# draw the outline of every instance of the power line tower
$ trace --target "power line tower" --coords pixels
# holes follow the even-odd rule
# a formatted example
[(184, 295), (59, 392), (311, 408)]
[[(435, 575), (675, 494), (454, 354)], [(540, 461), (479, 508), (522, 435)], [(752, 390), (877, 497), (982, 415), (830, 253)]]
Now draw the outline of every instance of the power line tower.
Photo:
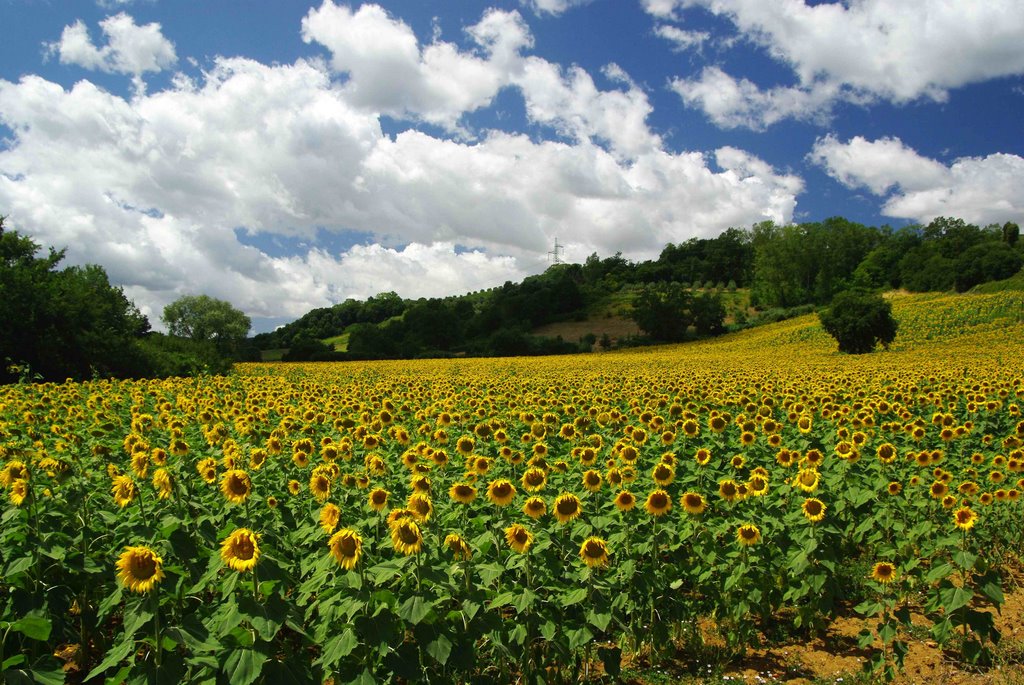
[(564, 246), (559, 244), (556, 236), (553, 249), (547, 253), (553, 265), (554, 264), (559, 264), (563, 263), (560, 257), (560, 251), (564, 251)]

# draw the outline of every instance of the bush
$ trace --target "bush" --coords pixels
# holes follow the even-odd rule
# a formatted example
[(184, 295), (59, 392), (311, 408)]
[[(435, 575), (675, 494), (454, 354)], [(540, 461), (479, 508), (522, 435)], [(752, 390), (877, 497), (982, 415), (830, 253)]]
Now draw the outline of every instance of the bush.
[(830, 307), (819, 313), (819, 318), (824, 329), (837, 340), (841, 353), (860, 354), (871, 352), (880, 341), (886, 349), (894, 341), (898, 326), (892, 315), (890, 303), (877, 294), (860, 290), (850, 290), (838, 294), (834, 297)]

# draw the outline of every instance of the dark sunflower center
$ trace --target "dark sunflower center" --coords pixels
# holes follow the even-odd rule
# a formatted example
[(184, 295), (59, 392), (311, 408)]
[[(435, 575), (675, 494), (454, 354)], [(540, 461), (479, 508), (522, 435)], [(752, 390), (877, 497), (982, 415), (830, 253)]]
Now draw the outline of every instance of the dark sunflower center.
[(655, 493), (651, 498), (650, 502), (652, 507), (656, 509), (661, 509), (667, 506), (667, 498), (664, 494), (660, 493)]
[(511, 484), (502, 482), (496, 485), (493, 489), (493, 491), (496, 497), (501, 498), (507, 497), (511, 491)]
[(351, 557), (355, 555), (356, 551), (356, 542), (354, 538), (346, 536), (341, 538), (338, 542), (338, 550), (340, 555), (346, 557)]
[(585, 545), (584, 552), (586, 556), (592, 559), (601, 559), (604, 555), (604, 549), (600, 544), (594, 541), (590, 541)]
[(156, 566), (155, 559), (148, 555), (137, 555), (132, 556), (131, 570), (132, 568), (132, 576), (138, 579), (143, 580), (150, 578), (156, 573)]
[(578, 507), (577, 503), (571, 499), (563, 499), (558, 502), (557, 507), (558, 513), (564, 516), (572, 515), (577, 511)]
[(402, 542), (408, 545), (413, 545), (420, 541), (418, 530), (408, 524), (402, 524), (398, 529), (398, 536)]
[(233, 548), (234, 557), (244, 560), (251, 560), (254, 554), (254, 546), (248, 536), (239, 536), (235, 541)]

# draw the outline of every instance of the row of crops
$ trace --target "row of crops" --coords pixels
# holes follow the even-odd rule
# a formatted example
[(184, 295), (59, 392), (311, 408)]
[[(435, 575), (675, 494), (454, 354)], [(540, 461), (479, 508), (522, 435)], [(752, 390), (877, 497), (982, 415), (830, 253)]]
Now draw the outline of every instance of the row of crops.
[[(615, 675), (625, 662), (714, 641), (736, 652), (771, 638), (781, 625), (810, 636), (843, 613), (877, 617), (860, 639), (880, 675), (899, 669), (912, 610), (927, 617), (932, 637), (969, 661), (984, 662), (999, 636), (994, 623), (1006, 568), (1019, 563), (1024, 465), (1024, 378), (1003, 359), (1021, 359), (1019, 324), (984, 325), (968, 345), (923, 345), (857, 359), (833, 354), (805, 320), (714, 343), (643, 352), (542, 360), (476, 360), (330, 365), (243, 365), (233, 377), (15, 386), (0, 390), (0, 482), (6, 495), (0, 531), (2, 671), (9, 682), (310, 682), (574, 680), (596, 668)], [(916, 312), (914, 340), (927, 340), (927, 313)]]

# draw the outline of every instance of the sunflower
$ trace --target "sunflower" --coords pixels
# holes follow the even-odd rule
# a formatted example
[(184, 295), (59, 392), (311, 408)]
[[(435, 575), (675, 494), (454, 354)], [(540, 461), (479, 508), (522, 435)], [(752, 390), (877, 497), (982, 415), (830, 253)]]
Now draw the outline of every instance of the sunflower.
[(754, 475), (748, 480), (747, 485), (750, 496), (760, 497), (766, 495), (768, 491), (768, 483), (767, 478), (761, 475)]
[(250, 478), (245, 471), (237, 469), (230, 469), (223, 474), (220, 488), (226, 499), (232, 503), (239, 504), (245, 501), (251, 493), (252, 487)]
[(878, 562), (872, 567), (871, 578), (876, 581), (883, 584), (888, 584), (892, 582), (896, 579), (897, 575), (896, 567), (891, 562)]
[(691, 491), (683, 494), (680, 500), (680, 503), (687, 514), (694, 515), (698, 515), (704, 512), (707, 507), (707, 502), (701, 494)]
[(876, 453), (877, 458), (882, 462), (887, 464), (891, 463), (895, 460), (897, 455), (896, 448), (889, 443), (884, 443), (877, 448)]
[(526, 553), (529, 549), (533, 542), (534, 537), (530, 531), (520, 524), (514, 524), (505, 529), (505, 538), (512, 550), (518, 553)]
[(340, 510), (335, 504), (327, 502), (321, 509), (319, 518), (320, 524), (325, 533), (330, 535), (337, 526), (340, 520)]
[(654, 517), (661, 517), (671, 510), (672, 506), (672, 502), (671, 498), (665, 490), (660, 489), (656, 489), (649, 494), (644, 505), (647, 512)]
[(370, 508), (375, 511), (380, 512), (386, 507), (390, 493), (386, 490), (378, 487), (370, 491), (367, 502)]
[(315, 496), (318, 501), (323, 502), (330, 496), (331, 488), (331, 483), (330, 478), (323, 473), (314, 471), (310, 478), (309, 487), (311, 493)]
[(606, 473), (605, 478), (609, 485), (616, 487), (620, 487), (624, 481), (622, 472), (617, 467), (610, 467)]
[(476, 488), (466, 483), (459, 482), (452, 485), (449, 491), (450, 497), (456, 501), (463, 504), (468, 504), (476, 498), (477, 492)]
[(805, 492), (813, 492), (818, 489), (819, 481), (819, 472), (814, 468), (802, 468), (793, 480), (793, 484), (801, 490)]
[(150, 548), (143, 546), (128, 546), (121, 554), (116, 564), (120, 581), (132, 592), (145, 593), (151, 591), (164, 576), (162, 569), (162, 559)]
[(541, 490), (545, 487), (547, 480), (547, 475), (543, 469), (535, 466), (527, 469), (521, 478), (521, 482), (524, 488), (528, 492), (537, 492)]
[(469, 560), (472, 555), (472, 551), (467, 541), (460, 534), (452, 533), (445, 537), (444, 543), (456, 560)]
[(522, 511), (531, 518), (538, 519), (546, 514), (546, 505), (543, 499), (538, 496), (532, 496), (526, 500), (523, 506)]
[[(332, 555), (341, 567), (346, 570), (353, 569), (361, 556), (362, 538), (356, 531), (346, 528), (334, 533), (327, 543)], [(417, 528), (417, 535), (420, 533)]]
[(665, 487), (673, 482), (675, 477), (675, 469), (670, 465), (663, 462), (653, 467), (651, 474), (652, 478), (657, 485), (661, 487)]
[(397, 517), (391, 528), (392, 542), (396, 551), (406, 556), (416, 554), (422, 551), (423, 545), (423, 536), (420, 528), (411, 515)]
[(603, 566), (607, 565), (609, 552), (607, 542), (600, 537), (590, 536), (581, 545), (579, 554), (581, 558), (587, 566), (592, 567)]
[(424, 475), (414, 475), (410, 481), (410, 485), (414, 493), (417, 493), (427, 495), (431, 494), (432, 486), (430, 479)]
[(408, 497), (406, 508), (413, 513), (418, 522), (425, 523), (430, 519), (434, 511), (431, 499), (426, 495), (419, 493), (414, 493)]
[(205, 458), (196, 463), (196, 467), (197, 471), (202, 479), (207, 483), (211, 484), (216, 482), (217, 472), (217, 463), (215, 459), (211, 458)]
[(934, 481), (929, 489), (930, 496), (936, 499), (940, 499), (948, 494), (948, 487), (943, 481)]
[(736, 536), (739, 543), (744, 546), (750, 546), (758, 543), (761, 539), (761, 532), (755, 524), (741, 524), (737, 529)]
[(823, 520), (827, 506), (820, 500), (816, 498), (806, 498), (802, 505), (803, 514), (809, 522), (816, 523)]
[(636, 498), (629, 490), (621, 490), (616, 496), (614, 502), (616, 508), (623, 512), (632, 510), (636, 503)]
[(154, 473), (152, 480), (153, 487), (157, 492), (158, 499), (167, 499), (171, 496), (173, 488), (172, 480), (168, 471), (164, 468), (159, 468)]
[(732, 502), (738, 500), (740, 497), (739, 489), (736, 483), (731, 479), (724, 479), (719, 482), (719, 496), (727, 502)]
[(475, 447), (475, 442), (473, 438), (467, 435), (459, 438), (456, 444), (456, 448), (459, 453), (463, 455), (471, 455)]
[(975, 524), (978, 518), (978, 514), (972, 510), (969, 506), (962, 506), (954, 512), (953, 519), (956, 527), (966, 531), (971, 529)]
[(582, 506), (580, 500), (573, 493), (562, 493), (554, 500), (554, 514), (559, 523), (564, 524), (579, 517), (582, 511)]
[(516, 490), (513, 484), (507, 479), (498, 479), (493, 481), (488, 485), (487, 492), (487, 499), (496, 505), (504, 507), (510, 504), (513, 500), (516, 494)]
[(596, 492), (600, 490), (603, 480), (602, 474), (598, 471), (592, 469), (586, 471), (583, 475), (582, 480), (582, 484), (584, 488), (591, 492)]
[(113, 479), (112, 491), (115, 501), (122, 509), (129, 505), (135, 499), (138, 494), (138, 489), (134, 481), (128, 476), (118, 476)]
[(266, 503), (269, 509), (276, 509), (279, 503), (276, 497), (272, 496), (268, 496), (266, 500)]
[(28, 481), (24, 479), (15, 479), (10, 485), (9, 498), (12, 504), (20, 507), (30, 492)]
[(296, 480), (293, 479), (288, 481), (287, 488), (291, 495), (296, 496), (301, 492), (301, 484)]
[[(239, 572), (245, 572), (254, 569), (260, 556), (259, 542), (259, 535), (246, 528), (239, 528), (230, 534), (221, 544), (221, 558), (228, 567)], [(320, 520), (323, 521), (323, 513)]]
[(710, 450), (706, 448), (701, 448), (696, 451), (694, 458), (696, 462), (699, 466), (706, 466), (710, 461), (712, 456)]

